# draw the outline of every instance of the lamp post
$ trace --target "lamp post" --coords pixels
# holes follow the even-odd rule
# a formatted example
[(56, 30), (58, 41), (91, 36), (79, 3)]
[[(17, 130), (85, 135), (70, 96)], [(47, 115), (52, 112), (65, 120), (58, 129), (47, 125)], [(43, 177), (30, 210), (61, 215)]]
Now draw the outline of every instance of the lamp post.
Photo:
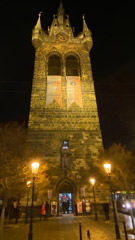
[(97, 216), (96, 203), (95, 190), (94, 186), (95, 184), (95, 179), (94, 178), (90, 178), (90, 182), (93, 187), (93, 193), (94, 203), (95, 217), (96, 222), (98, 220)]
[(116, 239), (121, 239), (120, 234), (118, 220), (116, 209), (114, 199), (114, 197), (112, 193), (112, 189), (111, 176), (111, 164), (107, 163), (105, 165), (104, 163), (104, 168), (108, 176), (110, 188), (111, 196), (113, 211), (115, 225)]
[(38, 172), (39, 167), (39, 163), (37, 162), (33, 162), (31, 165), (33, 177), (32, 190), (32, 198), (31, 205), (30, 220), (29, 231), (28, 240), (32, 240), (33, 238), (33, 209), (34, 195), (34, 189), (35, 181), (35, 177)]
[[(25, 220), (25, 224), (27, 224), (28, 214), (28, 205), (29, 195), (27, 191), (27, 197), (26, 210)], [(27, 181), (27, 188), (30, 187), (31, 181)]]

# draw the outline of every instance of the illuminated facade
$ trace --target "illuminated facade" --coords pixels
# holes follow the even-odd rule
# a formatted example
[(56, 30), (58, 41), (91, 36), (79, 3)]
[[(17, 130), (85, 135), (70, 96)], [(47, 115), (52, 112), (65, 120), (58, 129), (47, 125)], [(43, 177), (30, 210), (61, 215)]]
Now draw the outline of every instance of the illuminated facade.
[[(91, 32), (88, 28), (83, 15), (83, 31), (75, 37), (69, 20), (69, 16), (65, 14), (63, 6), (61, 1), (57, 15), (54, 15), (52, 23), (47, 32), (41, 28), (40, 14), (36, 25), (33, 30), (32, 37), (32, 42), (35, 49), (35, 60), (29, 119), (28, 132), (29, 142), (42, 150), (49, 168), (48, 173), (50, 177), (50, 184), (47, 189), (52, 201), (57, 201), (59, 210), (61, 203), (59, 199), (69, 193), (72, 200), (72, 207), (71, 211), (74, 212), (76, 201), (82, 198), (86, 199), (90, 197), (90, 189), (88, 180), (91, 174), (90, 163), (98, 164), (97, 156), (100, 147), (102, 149), (102, 140), (98, 114), (94, 85), (92, 74), (89, 51), (90, 52), (92, 45), (92, 39)], [(100, 190), (97, 194), (98, 201), (101, 202)]]

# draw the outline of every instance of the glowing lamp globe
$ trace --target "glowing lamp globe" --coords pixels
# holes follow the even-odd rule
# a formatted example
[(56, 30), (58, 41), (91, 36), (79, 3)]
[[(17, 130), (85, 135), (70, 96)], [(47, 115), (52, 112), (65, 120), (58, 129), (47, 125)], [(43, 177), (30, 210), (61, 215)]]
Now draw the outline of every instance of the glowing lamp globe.
[(111, 164), (107, 163), (105, 165), (104, 163), (104, 168), (107, 174), (110, 174), (111, 172)]
[(33, 174), (37, 174), (38, 172), (39, 167), (39, 163), (38, 162), (34, 162), (31, 164), (32, 172)]
[(90, 182), (93, 186), (95, 183), (95, 179), (94, 178), (90, 178)]

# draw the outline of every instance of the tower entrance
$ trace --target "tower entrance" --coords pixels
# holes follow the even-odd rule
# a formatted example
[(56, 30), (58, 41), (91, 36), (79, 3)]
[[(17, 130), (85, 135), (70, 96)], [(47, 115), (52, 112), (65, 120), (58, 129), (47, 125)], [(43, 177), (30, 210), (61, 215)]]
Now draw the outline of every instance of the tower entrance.
[(73, 194), (71, 193), (60, 193), (59, 196), (59, 213), (62, 214), (67, 214), (71, 213), (69, 214), (73, 213)]
[(58, 183), (56, 189), (56, 193), (58, 197), (59, 213), (60, 214), (66, 214), (70, 213), (70, 214), (75, 212), (75, 205), (76, 189), (76, 185), (72, 182), (73, 181), (67, 178), (63, 178), (65, 179), (61, 179)]

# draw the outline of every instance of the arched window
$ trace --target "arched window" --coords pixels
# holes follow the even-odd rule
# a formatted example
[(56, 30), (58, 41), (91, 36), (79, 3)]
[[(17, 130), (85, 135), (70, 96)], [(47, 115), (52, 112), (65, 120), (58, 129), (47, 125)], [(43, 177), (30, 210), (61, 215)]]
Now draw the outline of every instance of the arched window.
[(50, 56), (48, 62), (48, 75), (61, 75), (61, 60), (59, 56), (55, 54), (54, 54)]
[(66, 58), (66, 76), (79, 76), (79, 71), (80, 73), (79, 68), (79, 63), (77, 57), (73, 56), (75, 55), (71, 55), (67, 57)]

